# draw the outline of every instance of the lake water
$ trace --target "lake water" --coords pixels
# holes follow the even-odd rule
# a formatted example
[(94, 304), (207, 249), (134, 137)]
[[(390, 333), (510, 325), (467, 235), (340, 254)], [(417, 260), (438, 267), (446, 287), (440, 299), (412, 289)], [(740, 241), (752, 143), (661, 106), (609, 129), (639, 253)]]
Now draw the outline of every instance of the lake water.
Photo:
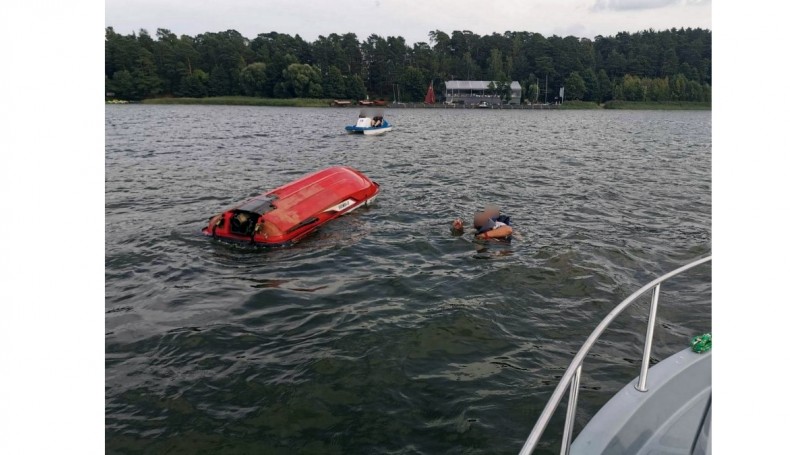
[[(105, 195), (106, 453), (516, 454), (576, 350), (611, 308), (651, 279), (711, 252), (711, 112), (392, 109), (385, 114), (395, 130), (377, 137), (345, 135), (343, 127), (356, 121), (357, 109), (123, 105), (106, 107)], [(209, 217), (248, 198), (330, 165), (354, 166), (382, 186), (376, 203), (332, 222), (293, 247), (269, 250), (221, 243), (199, 234)], [(646, 297), (614, 323), (586, 361), (577, 417), (577, 430), (625, 383), (638, 375), (648, 302)], [(653, 355), (657, 361), (684, 347), (692, 336), (710, 330), (710, 265), (705, 265), (663, 285)], [(510, 245), (481, 248), (466, 236), (450, 236), (450, 223), (455, 216), (470, 220), (474, 212), (492, 203), (512, 218), (517, 235)], [(544, 436), (542, 450), (558, 450), (564, 415), (564, 403)]]

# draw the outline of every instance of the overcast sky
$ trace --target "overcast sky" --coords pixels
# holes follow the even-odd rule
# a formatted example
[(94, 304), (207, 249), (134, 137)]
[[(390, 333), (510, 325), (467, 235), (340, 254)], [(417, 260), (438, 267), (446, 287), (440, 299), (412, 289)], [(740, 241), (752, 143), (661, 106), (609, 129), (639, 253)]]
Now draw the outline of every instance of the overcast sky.
[(117, 33), (129, 34), (143, 28), (153, 36), (158, 28), (168, 29), (175, 34), (193, 36), (206, 32), (216, 32), (232, 29), (251, 39), (262, 33), (274, 31), (293, 35), (297, 34), (311, 43), (320, 35), (355, 33), (360, 41), (375, 33), (381, 36), (403, 36), (409, 44), (429, 41), (428, 31), (439, 29), (449, 34), (455, 30), (469, 30), (480, 35), (510, 31), (527, 31), (550, 35), (586, 37), (591, 39), (598, 35), (609, 36), (621, 31), (635, 32), (652, 28), (656, 30), (686, 27), (712, 29), (710, 0), (408, 0), (347, 0), (305, 1), (302, 8), (298, 0), (105, 0), (105, 25), (113, 27)]

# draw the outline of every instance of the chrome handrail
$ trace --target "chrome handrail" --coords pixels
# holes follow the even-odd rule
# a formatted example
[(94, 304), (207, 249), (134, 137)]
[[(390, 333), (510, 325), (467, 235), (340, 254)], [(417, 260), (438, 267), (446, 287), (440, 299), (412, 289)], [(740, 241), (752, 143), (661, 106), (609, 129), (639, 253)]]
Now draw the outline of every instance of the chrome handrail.
[(646, 385), (648, 368), (659, 295), (661, 283), (675, 276), (701, 264), (711, 261), (712, 256), (707, 256), (672, 271), (652, 281), (629, 296), (613, 309), (598, 325), (584, 343), (572, 360), (543, 410), (521, 450), (518, 455), (528, 455), (533, 452), (569, 385), (573, 380), (573, 384), (568, 399), (568, 407), (563, 435), (561, 453), (568, 454), (570, 449), (583, 360), (603, 332), (616, 317), (639, 297), (652, 288), (653, 292), (639, 381), (635, 388), (643, 393), (647, 391)]

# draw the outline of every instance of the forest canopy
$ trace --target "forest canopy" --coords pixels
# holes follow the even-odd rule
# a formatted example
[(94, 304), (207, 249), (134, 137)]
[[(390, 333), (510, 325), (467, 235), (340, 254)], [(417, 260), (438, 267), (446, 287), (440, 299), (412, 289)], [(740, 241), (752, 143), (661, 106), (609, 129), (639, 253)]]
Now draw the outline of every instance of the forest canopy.
[(354, 33), (322, 35), (312, 43), (295, 36), (273, 32), (260, 34), (251, 40), (234, 30), (178, 36), (166, 29), (158, 29), (154, 38), (145, 29), (123, 36), (107, 26), (105, 37), (105, 93), (115, 98), (131, 100), (159, 97), (251, 96), (273, 98), (325, 98), (358, 100), (366, 97), (392, 99), (394, 93), (403, 102), (423, 101), (428, 85), (433, 83), (438, 96), (443, 93), (445, 80), (519, 81), (523, 89), (523, 101), (543, 101), (547, 92), (551, 101), (564, 86), (565, 99), (601, 102), (612, 100), (641, 101), (711, 101), (711, 31), (702, 29), (677, 29), (631, 33), (621, 32), (612, 37), (597, 36), (592, 40), (586, 38), (549, 36), (528, 32), (508, 32), (481, 36), (469, 31), (430, 31), (428, 41), (408, 46), (402, 37), (384, 37), (373, 34), (361, 42)]

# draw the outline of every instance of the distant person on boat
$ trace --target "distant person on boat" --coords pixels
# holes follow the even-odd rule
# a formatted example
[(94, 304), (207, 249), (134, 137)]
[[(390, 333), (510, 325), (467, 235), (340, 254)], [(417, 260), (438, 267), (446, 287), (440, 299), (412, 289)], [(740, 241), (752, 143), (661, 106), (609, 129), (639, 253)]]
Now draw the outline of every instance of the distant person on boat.
[(373, 118), (372, 122), (372, 126), (374, 127), (378, 127), (382, 125), (382, 118), (381, 116), (377, 116)]
[[(497, 240), (510, 240), (513, 230), (510, 224), (510, 217), (501, 214), (498, 208), (494, 207), (487, 207), (486, 209), (475, 214), (473, 221), (473, 225), (475, 229), (475, 238), (481, 240), (486, 240), (490, 239)], [(459, 218), (453, 221), (451, 230), (454, 236), (463, 234), (464, 230), (463, 220)]]

